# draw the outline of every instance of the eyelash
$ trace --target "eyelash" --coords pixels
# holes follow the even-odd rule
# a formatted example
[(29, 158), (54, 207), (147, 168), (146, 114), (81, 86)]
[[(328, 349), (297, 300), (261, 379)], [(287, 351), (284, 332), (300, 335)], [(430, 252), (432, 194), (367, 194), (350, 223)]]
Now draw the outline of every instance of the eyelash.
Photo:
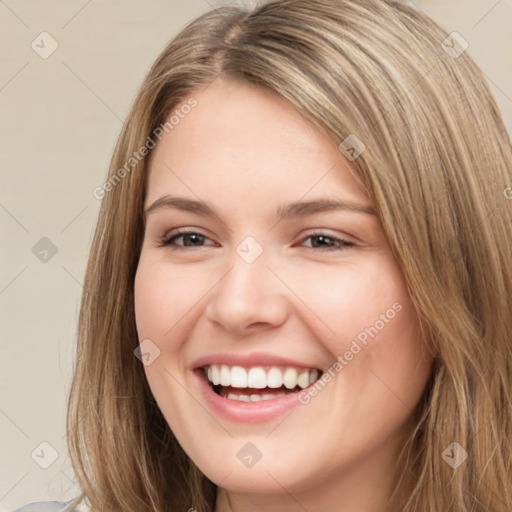
[[(319, 232), (314, 232), (302, 239), (302, 242), (310, 238), (318, 238), (323, 237), (335, 242), (338, 245), (325, 247), (307, 247), (313, 249), (319, 249), (324, 251), (343, 250), (355, 246), (355, 244), (351, 242)], [(195, 246), (173, 245), (174, 240), (187, 235), (198, 235), (204, 239), (208, 239), (207, 237), (199, 233), (192, 231), (179, 231), (169, 237), (165, 237), (159, 241), (159, 247), (166, 247), (172, 250), (181, 250), (189, 248), (205, 247), (203, 246)]]

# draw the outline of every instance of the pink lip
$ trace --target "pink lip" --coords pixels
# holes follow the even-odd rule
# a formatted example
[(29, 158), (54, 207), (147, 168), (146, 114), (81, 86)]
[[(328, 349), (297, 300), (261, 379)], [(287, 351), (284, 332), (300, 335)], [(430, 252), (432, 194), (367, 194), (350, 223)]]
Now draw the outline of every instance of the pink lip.
[(203, 396), (207, 404), (214, 414), (233, 422), (254, 424), (269, 421), (282, 415), (300, 404), (298, 397), (299, 393), (296, 393), (268, 400), (264, 400), (256, 402), (246, 402), (228, 399), (216, 394), (204, 376), (203, 370), (199, 369), (193, 372)]
[(286, 366), (300, 368), (315, 368), (315, 366), (299, 362), (286, 358), (280, 356), (262, 353), (243, 354), (227, 353), (218, 353), (202, 357), (196, 360), (192, 365), (192, 369), (195, 369), (214, 364), (222, 364), (230, 366), (241, 366), (247, 368), (257, 366)]

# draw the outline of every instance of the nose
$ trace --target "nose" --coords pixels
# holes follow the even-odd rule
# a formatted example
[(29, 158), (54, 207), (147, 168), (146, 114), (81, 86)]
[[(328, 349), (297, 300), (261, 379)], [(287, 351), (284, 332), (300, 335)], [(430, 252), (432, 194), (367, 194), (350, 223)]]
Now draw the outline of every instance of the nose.
[(237, 254), (233, 255), (231, 268), (225, 274), (212, 291), (211, 299), (206, 309), (206, 316), (212, 322), (223, 327), (227, 331), (236, 336), (245, 336), (257, 330), (277, 327), (285, 323), (289, 313), (289, 305), (286, 295), (287, 289), (267, 266), (268, 262), (264, 251), (253, 263), (248, 263)]

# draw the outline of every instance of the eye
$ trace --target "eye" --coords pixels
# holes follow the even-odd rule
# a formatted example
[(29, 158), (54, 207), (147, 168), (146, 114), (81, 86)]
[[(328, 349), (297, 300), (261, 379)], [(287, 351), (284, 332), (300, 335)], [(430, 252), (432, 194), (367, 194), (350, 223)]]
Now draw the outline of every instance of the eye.
[[(166, 237), (160, 241), (159, 246), (163, 247), (167, 247), (169, 246), (173, 249), (177, 249), (187, 247), (201, 247), (205, 245), (216, 245), (214, 244), (204, 244), (203, 242), (209, 240), (207, 237), (199, 233), (191, 231), (183, 231), (174, 234), (171, 236)], [(176, 243), (179, 239), (183, 243)]]
[[(215, 245), (213, 242), (209, 244), (204, 242), (210, 241), (206, 236), (196, 232), (190, 231), (182, 231), (166, 237), (159, 242), (159, 247), (169, 247), (173, 249), (180, 249), (188, 247), (202, 247), (206, 245)], [(310, 240), (310, 244), (305, 246), (313, 249), (332, 250), (342, 250), (356, 245), (351, 242), (319, 232), (310, 234), (302, 240), (303, 245), (305, 241)]]
[(309, 235), (302, 240), (303, 244), (307, 240), (311, 240), (310, 248), (317, 248), (327, 250), (342, 250), (351, 247), (355, 246), (355, 244), (351, 242), (335, 237), (319, 232), (321, 233), (314, 233)]

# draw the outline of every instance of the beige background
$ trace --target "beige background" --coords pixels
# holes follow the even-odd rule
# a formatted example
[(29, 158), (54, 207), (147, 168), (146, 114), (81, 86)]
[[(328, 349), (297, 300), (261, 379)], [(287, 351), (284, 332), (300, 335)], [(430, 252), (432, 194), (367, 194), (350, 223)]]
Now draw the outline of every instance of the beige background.
[[(2, 335), (0, 366), (0, 425), (2, 436), (0, 451), (0, 511), (9, 511), (32, 500), (68, 498), (74, 496), (73, 477), (66, 451), (64, 422), (66, 397), (69, 384), (77, 315), (87, 254), (100, 203), (91, 195), (94, 188), (103, 183), (115, 141), (141, 79), (165, 44), (188, 21), (222, 1), (190, 0), (0, 0), (0, 42), (2, 66), (0, 72), (0, 139), (2, 146), (2, 167), (0, 187), (0, 221), (2, 241), (0, 280), (0, 304)], [(470, 52), (486, 75), (512, 135), (512, 0), (418, 0), (413, 3), (468, 40)], [(58, 42), (57, 50), (44, 60), (31, 46), (33, 40), (39, 52), (51, 50), (51, 39), (38, 35), (45, 30)], [(39, 242), (45, 236), (58, 251), (53, 255), (47, 241)], [(57, 457), (47, 470), (40, 467), (51, 462)]]

